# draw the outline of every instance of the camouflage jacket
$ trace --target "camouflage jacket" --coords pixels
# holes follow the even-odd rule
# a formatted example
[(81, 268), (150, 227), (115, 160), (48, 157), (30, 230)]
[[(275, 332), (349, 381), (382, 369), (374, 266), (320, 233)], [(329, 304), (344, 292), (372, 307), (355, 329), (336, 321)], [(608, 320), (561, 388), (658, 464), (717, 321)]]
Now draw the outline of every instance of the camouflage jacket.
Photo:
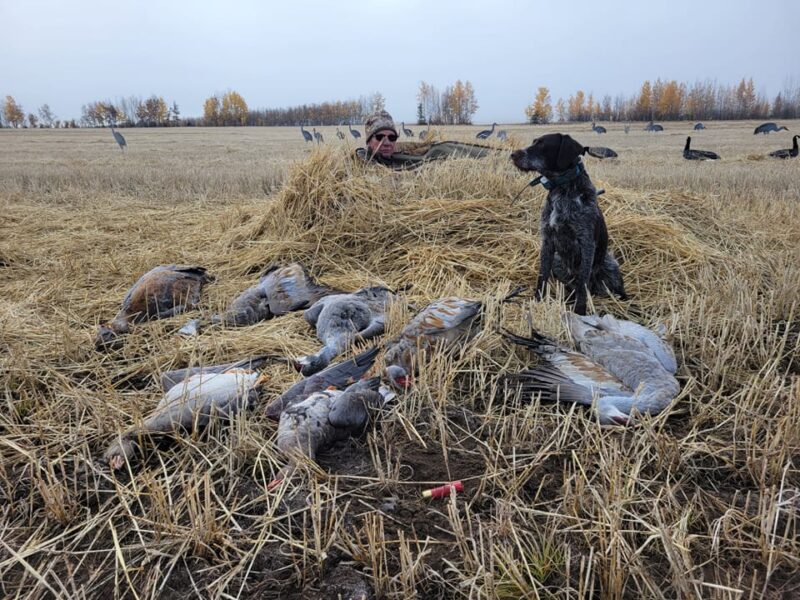
[(401, 147), (389, 158), (373, 153), (367, 148), (360, 148), (355, 151), (356, 157), (365, 162), (379, 164), (397, 170), (410, 170), (415, 169), (430, 161), (453, 157), (482, 158), (497, 150), (491, 147), (452, 141), (445, 141), (407, 147)]

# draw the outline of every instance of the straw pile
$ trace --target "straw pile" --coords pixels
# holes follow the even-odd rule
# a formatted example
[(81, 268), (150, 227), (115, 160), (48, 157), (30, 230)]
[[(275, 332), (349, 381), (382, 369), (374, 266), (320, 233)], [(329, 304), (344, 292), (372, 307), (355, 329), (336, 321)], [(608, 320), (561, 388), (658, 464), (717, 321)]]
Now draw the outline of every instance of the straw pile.
[[(502, 391), (497, 375), (529, 365), (531, 357), (504, 344), (496, 332), (503, 326), (526, 334), (529, 326), (561, 338), (558, 290), (545, 302), (499, 303), (515, 285), (534, 283), (538, 269), (538, 218), (545, 192), (531, 189), (512, 205), (525, 180), (504, 157), (479, 161), (459, 158), (403, 174), (359, 163), (344, 153), (322, 148), (294, 166), (281, 190), (271, 200), (195, 209), (124, 206), (106, 198), (89, 205), (94, 221), (54, 206), (33, 218), (11, 202), (7, 207), (17, 231), (0, 244), (0, 379), (6, 400), (0, 422), (0, 478), (4, 511), (0, 520), (0, 590), (5, 596), (140, 597), (194, 593), (202, 597), (335, 597), (366, 585), (379, 597), (465, 598), (738, 596), (741, 590), (779, 594), (797, 583), (800, 432), (798, 318), (800, 225), (788, 219), (778, 231), (762, 209), (723, 206), (710, 195), (630, 191), (597, 181), (615, 255), (620, 259), (631, 302), (596, 297), (594, 307), (650, 324), (666, 320), (674, 341), (684, 390), (672, 410), (629, 430), (600, 428), (582, 408), (524, 403)], [(155, 263), (201, 263), (218, 277), (207, 293), (206, 312), (219, 310), (274, 260), (301, 260), (325, 282), (348, 290), (372, 283), (404, 288), (411, 306), (453, 293), (482, 299), (487, 305), (483, 331), (465, 350), (424, 364), (414, 391), (362, 439), (340, 444), (291, 484), (270, 492), (266, 487), (283, 462), (273, 446), (274, 426), (256, 412), (148, 456), (138, 470), (115, 478), (94, 461), (112, 436), (141, 420), (159, 398), (155, 378), (166, 369), (268, 352), (297, 357), (319, 346), (298, 313), (243, 330), (212, 328), (190, 341), (173, 335), (186, 317), (140, 325), (120, 352), (101, 357), (90, 348), (94, 324), (112, 315), (127, 286)], [(419, 491), (454, 479), (463, 479), (466, 491), (444, 502), (421, 500)], [(275, 364), (264, 404), (298, 378), (286, 365)], [(389, 316), (389, 335), (397, 332), (412, 313), (399, 307)]]

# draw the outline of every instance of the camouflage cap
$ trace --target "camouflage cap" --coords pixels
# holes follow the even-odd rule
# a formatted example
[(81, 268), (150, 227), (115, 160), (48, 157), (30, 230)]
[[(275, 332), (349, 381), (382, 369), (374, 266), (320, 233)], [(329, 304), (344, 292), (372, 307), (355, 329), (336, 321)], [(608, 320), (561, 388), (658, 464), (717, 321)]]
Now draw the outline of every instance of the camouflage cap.
[(364, 124), (366, 136), (368, 141), (378, 132), (382, 130), (391, 130), (397, 135), (398, 133), (392, 117), (386, 110), (380, 110), (369, 115), (366, 119)]

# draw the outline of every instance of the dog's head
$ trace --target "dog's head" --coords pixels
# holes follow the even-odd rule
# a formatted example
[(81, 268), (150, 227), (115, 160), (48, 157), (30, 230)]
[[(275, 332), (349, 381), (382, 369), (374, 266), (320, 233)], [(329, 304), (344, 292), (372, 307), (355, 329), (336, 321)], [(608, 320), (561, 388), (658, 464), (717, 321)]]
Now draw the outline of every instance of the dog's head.
[(556, 133), (544, 135), (533, 140), (532, 145), (524, 149), (518, 150), (512, 153), (511, 158), (516, 167), (523, 171), (537, 171), (541, 173), (554, 173), (563, 171), (576, 164), (578, 159), (585, 151), (584, 147), (568, 135)]

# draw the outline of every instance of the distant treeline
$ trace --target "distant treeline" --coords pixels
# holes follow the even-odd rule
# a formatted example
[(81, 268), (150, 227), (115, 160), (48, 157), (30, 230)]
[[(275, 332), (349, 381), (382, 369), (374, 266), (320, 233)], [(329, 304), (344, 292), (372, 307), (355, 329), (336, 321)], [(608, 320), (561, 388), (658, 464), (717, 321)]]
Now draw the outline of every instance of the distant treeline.
[[(529, 123), (604, 121), (787, 119), (800, 118), (800, 87), (790, 82), (770, 100), (763, 92), (757, 92), (753, 79), (743, 79), (738, 84), (728, 85), (709, 80), (687, 84), (672, 80), (645, 81), (636, 94), (596, 97), (593, 92), (577, 91), (566, 99), (560, 98), (553, 105), (548, 87), (539, 87), (532, 103), (523, 110)], [(239, 92), (229, 91), (206, 98), (202, 116), (182, 117), (177, 102), (168, 103), (162, 96), (153, 95), (147, 98), (132, 96), (115, 100), (94, 101), (83, 105), (79, 122), (74, 119), (59, 119), (45, 103), (35, 112), (25, 112), (12, 96), (6, 96), (0, 116), (0, 127), (102, 127), (110, 125), (121, 127), (212, 126), (280, 126), (361, 124), (368, 113), (385, 108), (385, 99), (380, 92), (350, 100), (333, 101), (282, 108), (251, 109)], [(438, 124), (469, 124), (478, 107), (474, 89), (469, 80), (462, 84), (460, 80), (440, 93), (432, 84), (421, 82), (417, 96), (417, 122), (423, 124), (429, 121)]]

